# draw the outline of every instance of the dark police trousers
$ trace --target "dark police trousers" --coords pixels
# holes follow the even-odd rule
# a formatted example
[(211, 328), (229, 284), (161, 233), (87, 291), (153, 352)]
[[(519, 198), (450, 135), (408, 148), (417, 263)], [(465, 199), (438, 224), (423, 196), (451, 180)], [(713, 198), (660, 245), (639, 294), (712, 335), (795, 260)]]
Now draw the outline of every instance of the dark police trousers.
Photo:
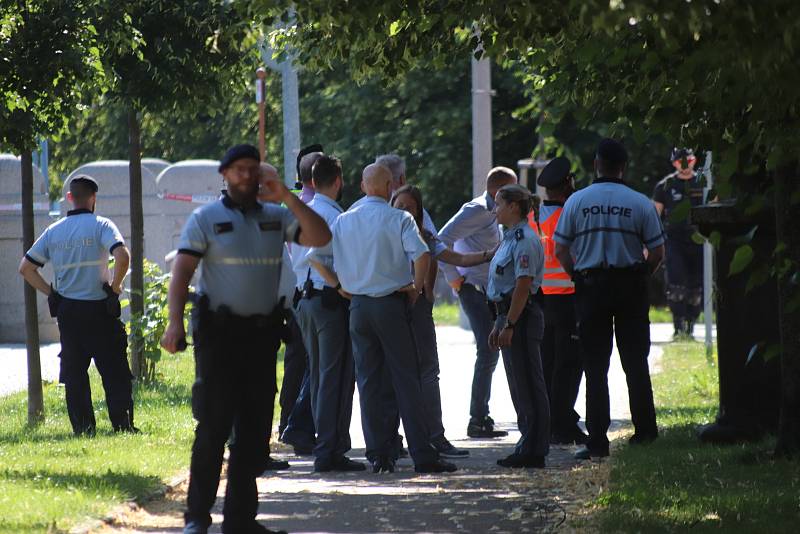
[(606, 453), (609, 443), (606, 434), (610, 424), (610, 404), (607, 377), (613, 345), (612, 336), (616, 335), (617, 345), (628, 388), (631, 414), (636, 433), (648, 437), (657, 435), (657, 428), (652, 389), (647, 358), (650, 348), (649, 312), (647, 276), (643, 266), (635, 268), (582, 271), (575, 276), (579, 330), (583, 351), (586, 382), (587, 426), (589, 433), (588, 449)]
[(281, 434), (288, 424), (289, 417), (294, 408), (304, 381), (307, 371), (308, 356), (303, 343), (302, 335), (295, 316), (292, 310), (287, 324), (290, 334), (290, 338), (286, 343), (284, 357), (284, 373), (279, 396), (280, 413), (279, 434)]
[(65, 385), (66, 405), (74, 434), (93, 433), (96, 425), (92, 402), (89, 378), (87, 372), (92, 358), (102, 380), (110, 420), (115, 430), (127, 429), (133, 425), (132, 377), (127, 358), (127, 337), (124, 326), (119, 319), (108, 314), (105, 301), (83, 301), (62, 297), (58, 309), (57, 316), (61, 343), (60, 382)]
[(477, 289), (474, 285), (464, 283), (458, 294), (460, 303), (468, 319), (476, 341), (476, 356), (471, 393), (470, 414), (472, 418), (480, 420), (489, 415), (489, 402), (491, 394), (492, 377), (497, 365), (499, 357), (499, 352), (489, 348), (488, 340), (492, 325), (492, 316), (485, 293)]
[[(387, 413), (385, 400), (387, 387), (393, 387), (409, 447), (409, 452), (415, 464), (433, 462), (439, 455), (431, 445), (416, 349), (411, 327), (410, 312), (405, 295), (395, 294), (376, 298), (354, 294), (350, 306), (350, 328), (362, 416), (362, 423), (368, 459), (380, 455), (393, 456), (391, 445), (395, 442), (396, 427), (392, 415)], [(388, 373), (392, 384), (387, 384), (384, 373)]]
[(232, 432), (234, 436), (230, 444), (224, 509), (223, 532), (242, 532), (252, 527), (257, 513), (258, 503), (256, 479), (263, 470), (263, 463), (267, 453), (276, 389), (276, 355), (280, 344), (279, 315), (242, 317), (205, 311), (195, 308), (192, 318), (196, 379), (192, 389), (192, 410), (197, 423), (192, 453), (185, 520), (211, 524), (210, 510), (214, 503), (219, 482), (225, 444)]
[(673, 237), (668, 234), (665, 245), (666, 249), (665, 262), (667, 289), (667, 301), (676, 322), (680, 320), (688, 321), (693, 324), (697, 319), (702, 308), (703, 284), (703, 251), (702, 246), (690, 240)]
[[(549, 453), (550, 433), (550, 422), (549, 401), (542, 366), (540, 348), (544, 327), (544, 319), (540, 306), (535, 302), (528, 302), (515, 325), (511, 345), (501, 348), (506, 371), (513, 404), (517, 413), (518, 425), (521, 436), (515, 447), (515, 454), (545, 456)], [(495, 324), (498, 329), (503, 327), (506, 321), (506, 315), (498, 315)]]
[(575, 431), (580, 417), (574, 408), (583, 372), (583, 367), (580, 343), (578, 337), (574, 294), (544, 294), (543, 299), (543, 308), (545, 324), (544, 333), (541, 345), (542, 364), (550, 402), (551, 432), (555, 434), (560, 433), (568, 435)]
[(321, 291), (314, 290), (309, 298), (303, 298), (299, 304), (301, 311), (297, 316), (309, 356), (310, 398), (317, 438), (313, 453), (317, 460), (332, 461), (344, 455), (352, 447), (349, 432), (355, 383), (353, 358), (349, 332), (349, 302), (338, 294), (336, 290), (329, 287)]
[[(439, 375), (440, 371), (435, 326), (432, 315), (433, 304), (424, 295), (420, 295), (411, 311), (411, 324), (418, 355), (418, 361), (424, 405), (427, 416), (426, 420), (431, 434), (429, 440), (433, 443), (445, 436), (445, 430), (443, 426)], [(386, 388), (388, 411), (396, 413), (394, 427), (396, 431), (399, 427), (400, 419), (393, 390), (388, 379), (389, 386)]]

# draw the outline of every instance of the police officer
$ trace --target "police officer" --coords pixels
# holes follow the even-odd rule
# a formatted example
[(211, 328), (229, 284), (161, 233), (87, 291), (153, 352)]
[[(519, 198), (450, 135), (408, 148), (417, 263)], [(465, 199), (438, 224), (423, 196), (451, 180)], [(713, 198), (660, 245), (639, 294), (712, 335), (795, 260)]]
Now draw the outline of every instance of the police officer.
[[(494, 420), (489, 416), (489, 406), (492, 378), (499, 356), (498, 351), (489, 347), (488, 339), (492, 326), (492, 318), (487, 303), (485, 289), (488, 283), (489, 268), (487, 264), (460, 269), (442, 262), (441, 267), (449, 283), (457, 293), (462, 308), (466, 314), (475, 337), (477, 357), (475, 362), (470, 405), (470, 419), (467, 430), (468, 436), (475, 438), (489, 438), (506, 436), (508, 432), (494, 429)], [(459, 253), (472, 253), (492, 250), (498, 245), (501, 236), (494, 211), (496, 192), (505, 185), (516, 183), (517, 179), (513, 170), (505, 167), (495, 167), (488, 173), (485, 193), (465, 204), (445, 225), (439, 233), (439, 237), (446, 246)]]
[(541, 346), (542, 363), (550, 402), (551, 442), (556, 444), (585, 443), (588, 436), (578, 427), (579, 416), (574, 408), (583, 372), (577, 329), (574, 295), (575, 291), (573, 282), (563, 269), (555, 254), (555, 244), (553, 236), (565, 202), (574, 191), (574, 180), (570, 170), (570, 161), (564, 157), (558, 157), (550, 161), (537, 178), (537, 185), (545, 188), (546, 197), (539, 211), (538, 220), (534, 220), (534, 211), (529, 214), (529, 222), (541, 238), (545, 256), (542, 286), (545, 323), (544, 335)]
[[(389, 423), (383, 401), (384, 368), (387, 367), (409, 444), (409, 450), (417, 472), (448, 472), (456, 470), (456, 465), (439, 460), (439, 455), (430, 444), (416, 351), (411, 330), (409, 310), (419, 296), (429, 265), (429, 254), (411, 215), (389, 207), (392, 177), (388, 168), (372, 163), (363, 170), (361, 187), (367, 196), (354, 207), (338, 217), (332, 229), (334, 265), (343, 289), (352, 295), (350, 310), (350, 327), (367, 453), (373, 465), (373, 472), (394, 471), (393, 435), (396, 430)], [(413, 278), (408, 266), (409, 257), (414, 263)]]
[(195, 210), (184, 227), (173, 267), (169, 293), (169, 323), (162, 339), (162, 346), (171, 353), (178, 351), (185, 339), (183, 317), (190, 279), (202, 260), (202, 267), (198, 284), (199, 303), (193, 308), (192, 326), (197, 370), (192, 401), (193, 413), (198, 422), (192, 452), (184, 533), (205, 533), (211, 523), (210, 510), (215, 501), (226, 439), (234, 432), (228, 463), (223, 532), (272, 532), (255, 522), (258, 505), (256, 478), (262, 470), (266, 453), (275, 387), (275, 366), (283, 318), (277, 298), (283, 242), (292, 241), (309, 246), (325, 244), (331, 236), (325, 222), (289, 191), (279, 179), (262, 183), (263, 197), (271, 202), (284, 202), (288, 208), (256, 201), (259, 188), (259, 152), (252, 145), (237, 145), (226, 151), (219, 168), (228, 187), (220, 199)]
[(687, 204), (693, 206), (701, 205), (704, 200), (704, 186), (701, 175), (695, 171), (696, 158), (692, 149), (686, 148), (674, 148), (671, 154), (671, 161), (675, 171), (664, 178), (655, 186), (653, 198), (657, 211), (664, 221), (666, 230), (666, 257), (665, 261), (667, 286), (666, 291), (667, 301), (673, 316), (675, 338), (692, 336), (693, 328), (701, 309), (703, 289), (702, 277), (703, 267), (703, 258), (702, 245), (695, 243), (692, 239), (695, 229), (688, 221), (688, 210), (677, 221), (673, 216), (678, 207)]
[(625, 148), (616, 140), (604, 139), (599, 143), (594, 164), (597, 177), (590, 186), (571, 195), (565, 205), (554, 235), (557, 256), (567, 274), (575, 280), (580, 339), (583, 350), (586, 379), (588, 442), (574, 454), (579, 459), (608, 456), (609, 443), (606, 435), (610, 421), (607, 374), (612, 350), (612, 337), (616, 334), (617, 344), (628, 387), (631, 413), (635, 431), (630, 443), (644, 443), (654, 440), (658, 433), (647, 359), (650, 347), (649, 312), (647, 281), (664, 257), (663, 231), (657, 212), (648, 198), (628, 187), (621, 179), (629, 157)]
[[(439, 265), (434, 261), (430, 266), (423, 293), (417, 300), (412, 310), (412, 328), (417, 346), (425, 405), (428, 416), (428, 424), (431, 432), (430, 441), (442, 457), (458, 458), (468, 456), (469, 450), (456, 448), (446, 437), (442, 419), (442, 409), (439, 382), (439, 362), (435, 326), (432, 315), (434, 296), (434, 287)], [(449, 249), (436, 237), (424, 227), (424, 208), (421, 190), (415, 186), (407, 184), (395, 191), (392, 201), (392, 206), (410, 213), (415, 220), (432, 258), (445, 263), (466, 267), (489, 262), (495, 251), (485, 251), (478, 253), (460, 254)]]
[[(340, 291), (341, 287), (335, 273), (330, 246), (315, 252), (312, 261), (310, 256), (295, 260), (295, 266), (304, 266), (308, 273), (299, 303), (297, 316), (309, 356), (311, 405), (317, 434), (314, 467), (315, 472), (340, 471), (360, 471), (365, 469), (365, 465), (351, 460), (344, 455), (352, 447), (349, 433), (354, 389), (354, 366), (349, 331), (349, 300)], [(343, 186), (341, 163), (337, 158), (323, 155), (313, 164), (312, 175), (316, 193), (309, 206), (331, 226), (343, 210), (338, 203), (341, 198)], [(323, 273), (331, 280), (327, 283)]]
[(497, 461), (498, 465), (506, 467), (545, 467), (545, 457), (549, 451), (550, 423), (549, 406), (540, 353), (540, 345), (544, 328), (544, 319), (538, 296), (544, 269), (544, 252), (540, 240), (528, 224), (527, 217), (532, 208), (532, 196), (527, 189), (515, 183), (500, 188), (495, 199), (497, 220), (504, 228), (503, 239), (490, 264), (487, 295), (496, 312), (496, 318), (487, 343), (495, 350), (502, 349), (504, 361), (509, 361), (507, 377), (521, 435), (512, 454)]
[[(309, 455), (314, 451), (316, 430), (311, 405), (309, 362), (309, 355), (304, 345), (303, 334), (298, 323), (299, 303), (303, 288), (310, 275), (308, 262), (304, 259), (309, 249), (296, 245), (289, 245), (296, 285), (289, 322), (290, 335), (286, 347), (284, 357), (284, 373), (283, 384), (280, 395), (281, 415), (279, 426), (279, 435), (282, 442), (292, 445), (296, 454)], [(302, 148), (297, 158), (297, 172), (302, 190), (295, 192), (304, 203), (308, 204), (315, 196), (312, 175), (312, 166), (323, 154), (321, 145), (317, 144)]]
[[(19, 266), (19, 272), (30, 285), (48, 296), (51, 316), (57, 317), (60, 332), (61, 348), (60, 381), (64, 383), (67, 409), (74, 434), (91, 436), (95, 434), (96, 425), (87, 370), (93, 358), (102, 379), (109, 415), (114, 431), (138, 432), (133, 423), (132, 376), (127, 359), (127, 338), (124, 326), (119, 319), (120, 307), (118, 299), (130, 260), (130, 256), (120, 232), (112, 221), (94, 214), (98, 185), (90, 176), (80, 175), (70, 180), (67, 198), (74, 205), (66, 217), (49, 226), (26, 253)], [(37, 270), (48, 262), (52, 263), (55, 276), (54, 286), (47, 283)], [(113, 277), (109, 277), (108, 266), (109, 253), (114, 259)]]

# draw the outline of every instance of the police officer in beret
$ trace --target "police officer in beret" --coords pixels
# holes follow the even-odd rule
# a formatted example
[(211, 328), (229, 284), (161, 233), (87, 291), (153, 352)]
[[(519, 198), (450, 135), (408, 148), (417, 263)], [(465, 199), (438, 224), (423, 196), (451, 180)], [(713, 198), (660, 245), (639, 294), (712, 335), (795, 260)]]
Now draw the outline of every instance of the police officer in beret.
[(594, 163), (596, 178), (590, 186), (572, 194), (565, 204), (554, 235), (557, 256), (565, 271), (575, 282), (577, 308), (586, 382), (588, 442), (574, 454), (579, 459), (609, 456), (607, 433), (610, 422), (609, 395), (607, 377), (614, 335), (616, 340), (629, 391), (630, 409), (635, 432), (629, 442), (636, 444), (651, 442), (658, 435), (651, 383), (647, 359), (650, 348), (648, 278), (658, 267), (664, 256), (664, 238), (662, 225), (655, 208), (648, 198), (627, 186), (622, 179), (628, 159), (627, 152), (621, 143), (612, 139), (604, 139), (599, 143)]
[[(87, 370), (92, 359), (102, 379), (110, 419), (115, 432), (138, 432), (133, 425), (132, 377), (127, 358), (127, 336), (120, 318), (120, 307), (118, 299), (130, 260), (130, 255), (120, 232), (113, 222), (94, 213), (97, 199), (98, 183), (88, 175), (78, 175), (69, 180), (67, 199), (74, 205), (66, 217), (49, 226), (26, 253), (18, 269), (28, 283), (48, 297), (51, 315), (57, 318), (61, 344), (60, 380), (65, 386), (67, 410), (74, 434), (91, 436), (95, 434), (96, 425)], [(44, 280), (38, 270), (48, 262), (52, 263), (55, 277), (53, 286)], [(109, 254), (114, 258), (113, 276), (109, 276), (108, 266)]]
[(493, 350), (502, 350), (509, 387), (517, 415), (518, 426), (521, 436), (512, 454), (496, 462), (501, 466), (515, 468), (529, 467), (542, 468), (549, 450), (550, 428), (549, 402), (542, 367), (540, 348), (544, 327), (544, 319), (540, 304), (540, 289), (544, 268), (544, 251), (540, 240), (528, 224), (528, 214), (532, 210), (533, 196), (524, 186), (512, 184), (500, 188), (495, 198), (497, 221), (504, 229), (502, 241), (490, 264), (487, 297), (494, 308), (496, 317), (488, 342)]
[(574, 408), (583, 372), (575, 311), (574, 284), (562, 267), (555, 254), (554, 233), (565, 202), (574, 191), (574, 176), (570, 171), (570, 161), (564, 157), (555, 157), (541, 172), (536, 183), (545, 189), (546, 198), (539, 209), (538, 220), (534, 220), (534, 211), (529, 216), (530, 225), (540, 237), (544, 248), (545, 259), (542, 285), (545, 326), (541, 348), (543, 369), (550, 402), (551, 430), (551, 442), (556, 444), (585, 443), (587, 436), (577, 424), (580, 417)]
[(666, 291), (667, 301), (673, 316), (675, 338), (687, 337), (691, 338), (694, 326), (702, 307), (703, 283), (702, 279), (703, 265), (703, 253), (701, 244), (695, 243), (692, 239), (695, 229), (688, 221), (688, 208), (683, 216), (677, 218), (673, 216), (680, 206), (696, 206), (704, 203), (704, 184), (701, 175), (695, 171), (696, 157), (691, 148), (674, 148), (671, 154), (671, 161), (675, 171), (659, 181), (654, 190), (653, 201), (658, 212), (662, 217), (666, 231)]
[[(280, 180), (268, 180), (261, 183), (261, 197), (269, 202), (259, 203), (259, 152), (252, 145), (237, 145), (227, 151), (218, 167), (228, 187), (219, 200), (196, 209), (185, 223), (173, 267), (169, 293), (169, 323), (162, 339), (162, 346), (173, 354), (185, 344), (183, 317), (189, 282), (198, 266), (203, 262), (198, 283), (198, 304), (193, 307), (192, 323), (196, 365), (196, 380), (193, 386), (192, 407), (197, 423), (192, 453), (184, 533), (205, 533), (211, 523), (210, 511), (215, 500), (226, 441), (233, 431), (235, 438), (230, 444), (222, 531), (229, 533), (271, 532), (256, 522), (258, 503), (256, 477), (261, 473), (266, 453), (276, 384), (275, 367), (283, 317), (278, 300), (279, 274), (284, 243), (289, 241), (308, 246), (322, 246), (330, 240), (330, 232), (324, 221), (290, 192)], [(273, 203), (285, 203), (287, 209)]]

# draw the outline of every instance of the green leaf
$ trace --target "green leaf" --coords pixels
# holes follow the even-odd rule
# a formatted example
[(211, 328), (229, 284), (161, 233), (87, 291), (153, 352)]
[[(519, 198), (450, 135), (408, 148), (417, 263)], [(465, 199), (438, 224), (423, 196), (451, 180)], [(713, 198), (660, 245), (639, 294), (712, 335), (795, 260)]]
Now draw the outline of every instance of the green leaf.
[(707, 240), (705, 236), (704, 236), (700, 233), (696, 231), (692, 234), (691, 238), (693, 242), (699, 245), (701, 245), (705, 244)]
[(754, 252), (751, 246), (747, 244), (738, 247), (730, 264), (729, 269), (729, 276), (737, 274), (741, 272), (751, 263), (754, 256)]
[(718, 230), (713, 230), (709, 237), (709, 240), (713, 247), (717, 250), (719, 250), (721, 242), (721, 234)]

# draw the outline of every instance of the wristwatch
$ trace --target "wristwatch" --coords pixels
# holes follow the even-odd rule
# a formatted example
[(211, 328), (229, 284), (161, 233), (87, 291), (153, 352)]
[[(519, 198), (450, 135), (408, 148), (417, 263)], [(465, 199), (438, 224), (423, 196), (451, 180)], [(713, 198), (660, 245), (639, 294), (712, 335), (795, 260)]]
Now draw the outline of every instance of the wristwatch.
[(515, 326), (515, 323), (507, 319), (506, 318), (506, 322), (503, 328), (503, 330), (507, 329), (511, 329), (513, 330)]
[(339, 282), (334, 289), (337, 290), (337, 291), (342, 289), (342, 286), (340, 282)]

